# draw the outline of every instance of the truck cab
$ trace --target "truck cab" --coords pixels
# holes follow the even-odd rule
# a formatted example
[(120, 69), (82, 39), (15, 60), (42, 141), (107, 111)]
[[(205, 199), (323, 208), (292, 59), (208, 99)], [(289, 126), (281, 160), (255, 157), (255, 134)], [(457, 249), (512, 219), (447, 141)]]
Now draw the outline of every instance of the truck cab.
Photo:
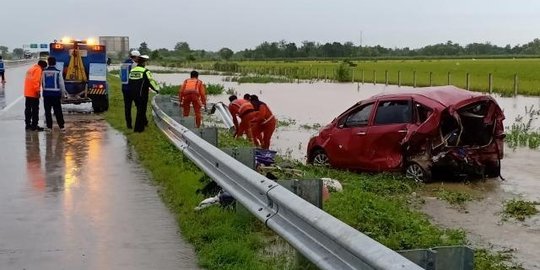
[(108, 110), (109, 103), (108, 98), (107, 69), (107, 60), (106, 47), (89, 41), (68, 40), (64, 39), (62, 41), (50, 43), (50, 51), (49, 55), (55, 57), (57, 61), (56, 67), (62, 72), (68, 97), (63, 99), (61, 103), (68, 104), (78, 104), (90, 102), (95, 113), (99, 113)]

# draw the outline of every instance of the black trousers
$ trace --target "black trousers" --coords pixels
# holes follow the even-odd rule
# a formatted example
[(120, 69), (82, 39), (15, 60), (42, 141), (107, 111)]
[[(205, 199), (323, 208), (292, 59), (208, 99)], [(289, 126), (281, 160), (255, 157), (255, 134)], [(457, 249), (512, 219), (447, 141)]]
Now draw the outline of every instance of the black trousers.
[(25, 121), (26, 127), (29, 127), (34, 128), (38, 126), (39, 116), (39, 98), (29, 97), (25, 97)]
[(124, 103), (125, 119), (127, 128), (131, 129), (132, 127), (132, 111), (131, 113), (132, 107), (133, 102), (134, 104), (134, 99), (132, 94), (129, 93), (129, 90), (123, 90), (122, 93), (123, 93)]
[(145, 127), (148, 123), (147, 117), (146, 117), (148, 98), (148, 91), (143, 91), (142, 95), (136, 95), (134, 96), (134, 100), (137, 110), (136, 119), (134, 129), (135, 132), (143, 132), (145, 128)]
[(46, 125), (48, 128), (52, 128), (52, 122), (51, 107), (54, 111), (54, 113), (56, 117), (56, 121), (58, 125), (60, 128), (64, 128), (64, 120), (61, 105), (61, 97), (44, 97), (44, 107), (45, 111)]

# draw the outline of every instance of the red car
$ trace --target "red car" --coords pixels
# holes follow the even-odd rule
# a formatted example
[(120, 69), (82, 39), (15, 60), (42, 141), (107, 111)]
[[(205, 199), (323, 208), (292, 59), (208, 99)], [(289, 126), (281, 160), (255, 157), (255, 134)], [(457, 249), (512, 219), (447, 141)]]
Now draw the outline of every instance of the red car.
[(308, 163), (362, 171), (405, 171), (407, 177), (423, 182), (431, 180), (432, 172), (442, 172), (495, 177), (500, 175), (500, 161), (503, 157), (504, 115), (496, 101), (490, 96), (461, 89), (451, 86), (421, 88), (388, 94), (380, 94), (359, 102), (337, 117), (309, 141), (307, 152)]

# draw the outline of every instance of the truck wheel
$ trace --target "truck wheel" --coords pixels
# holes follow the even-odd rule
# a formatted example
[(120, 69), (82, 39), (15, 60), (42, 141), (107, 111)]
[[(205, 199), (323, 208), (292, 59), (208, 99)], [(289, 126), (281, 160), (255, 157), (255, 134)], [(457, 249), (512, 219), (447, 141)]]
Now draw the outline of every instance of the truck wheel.
[(107, 96), (97, 96), (92, 99), (92, 106), (94, 113), (100, 113), (104, 112), (108, 110), (109, 105), (108, 101)]

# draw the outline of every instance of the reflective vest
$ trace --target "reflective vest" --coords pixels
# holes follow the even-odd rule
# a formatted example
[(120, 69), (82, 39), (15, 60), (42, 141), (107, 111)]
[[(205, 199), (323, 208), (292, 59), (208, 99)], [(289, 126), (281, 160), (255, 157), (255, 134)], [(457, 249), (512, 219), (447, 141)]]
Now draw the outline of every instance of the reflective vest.
[(60, 71), (54, 67), (48, 67), (43, 71), (42, 76), (42, 80), (43, 96), (56, 96), (60, 97), (63, 91), (65, 91), (65, 87), (63, 77)]
[(140, 66), (137, 66), (130, 70), (129, 77), (129, 89), (132, 94), (142, 95), (148, 92), (149, 87), (157, 92), (159, 90), (159, 86), (153, 77), (150, 71), (144, 67)]
[(120, 79), (123, 86), (125, 85), (127, 86), (129, 82), (129, 74), (131, 70), (135, 65), (136, 67), (136, 64), (131, 58), (126, 60), (121, 64), (120, 69)]

